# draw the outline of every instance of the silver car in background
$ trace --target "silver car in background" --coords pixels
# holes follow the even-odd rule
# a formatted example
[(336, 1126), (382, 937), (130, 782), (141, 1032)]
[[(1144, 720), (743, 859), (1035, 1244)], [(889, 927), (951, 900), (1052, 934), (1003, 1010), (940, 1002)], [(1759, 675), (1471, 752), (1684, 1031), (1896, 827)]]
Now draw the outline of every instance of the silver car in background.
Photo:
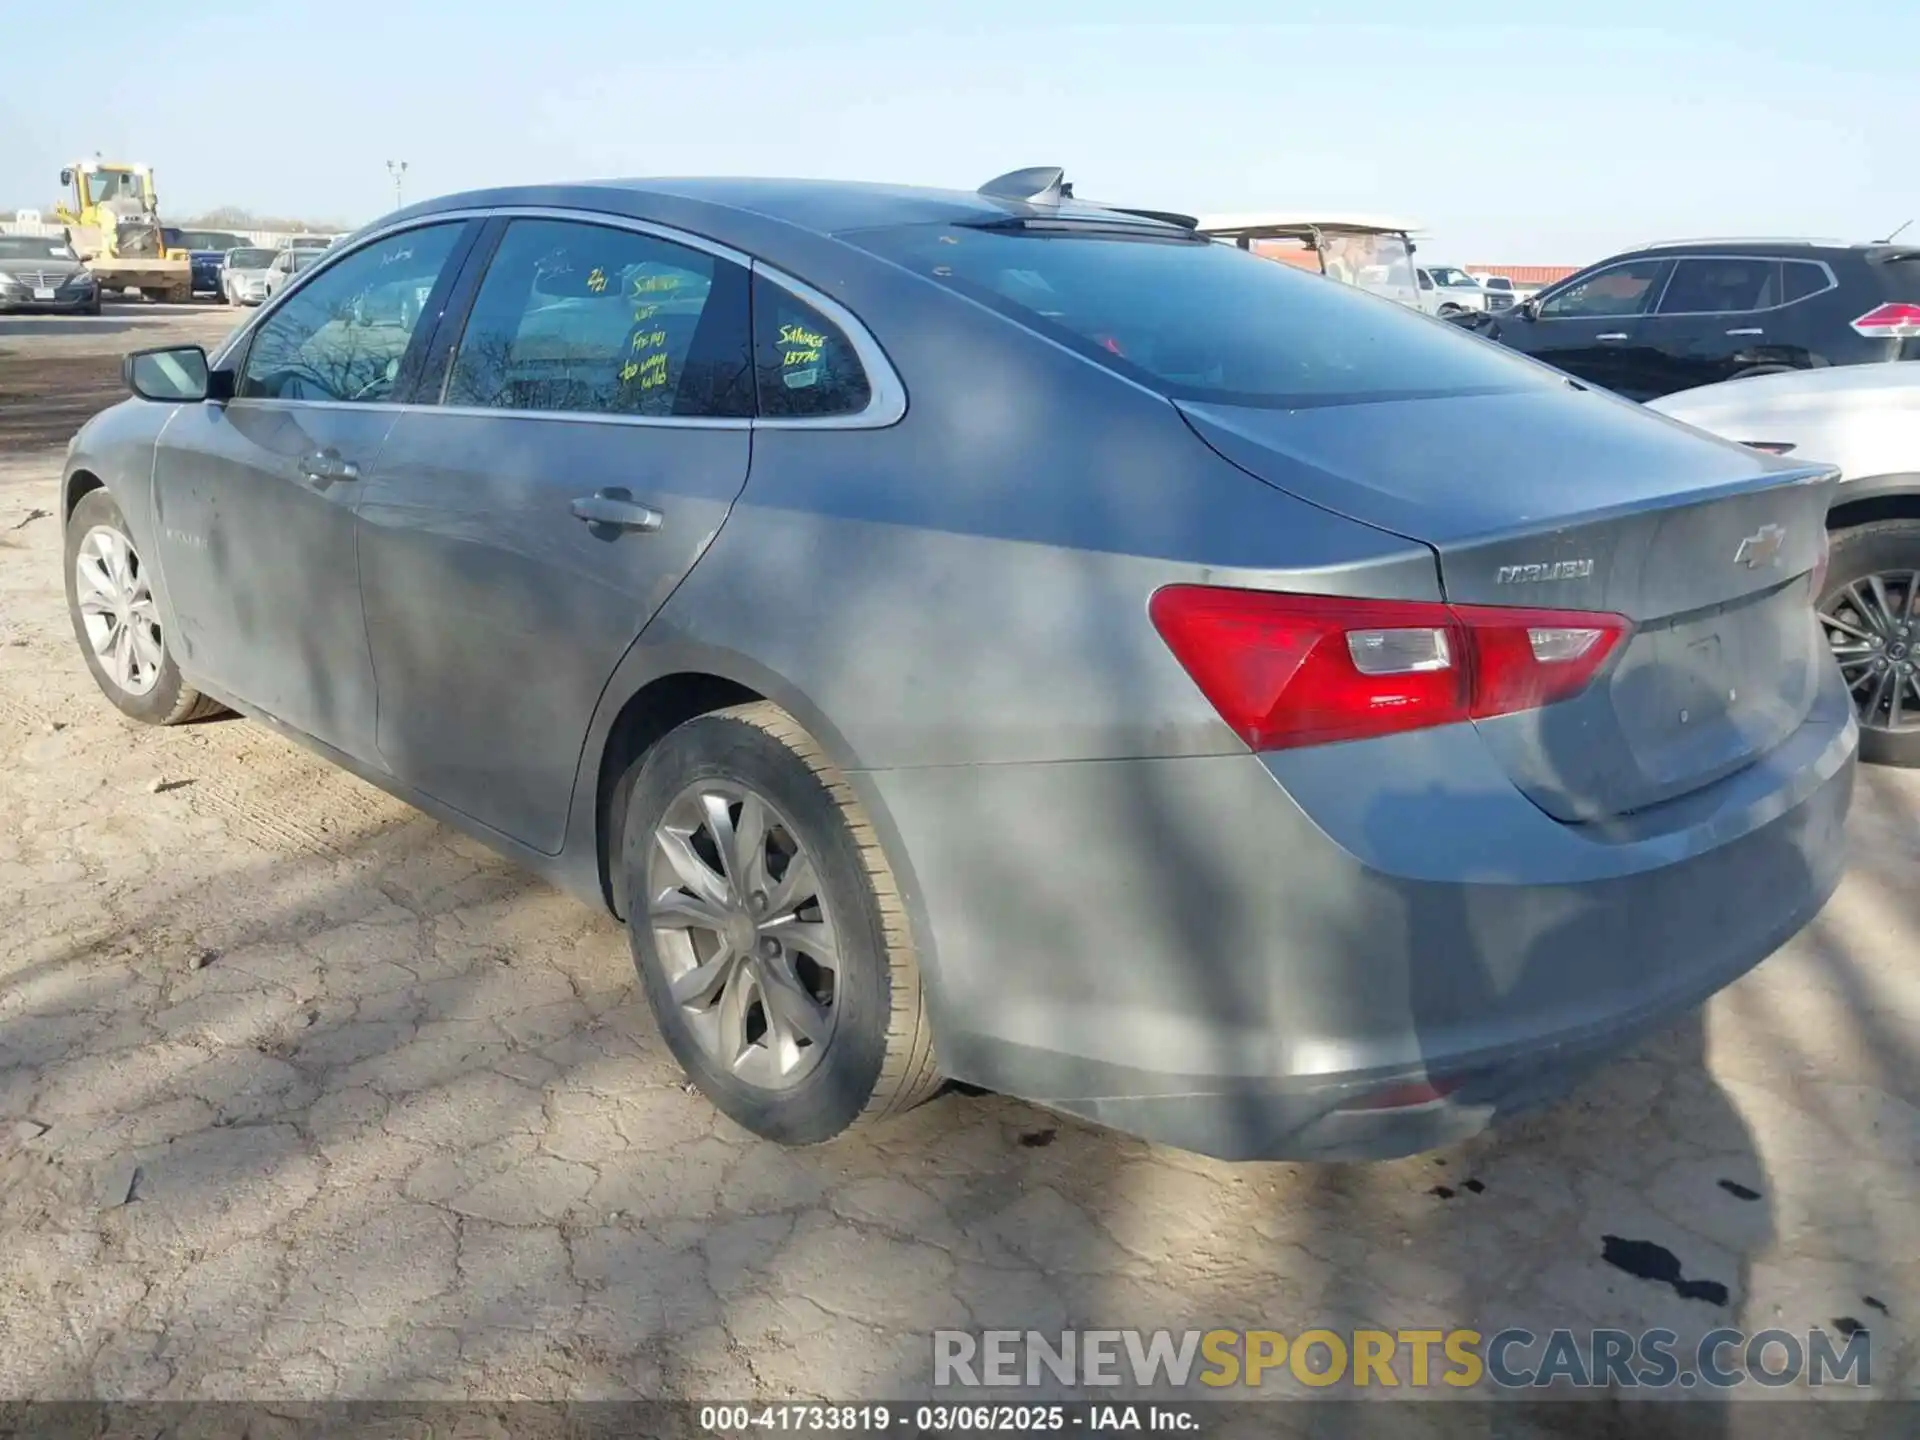
[(269, 297), (268, 278), (269, 270), (280, 251), (265, 247), (242, 247), (226, 252), (221, 271), (221, 294), (226, 303), (233, 305), (259, 305)]
[(1862, 732), (1861, 754), (1867, 761), (1909, 767), (1920, 765), (1920, 362), (1886, 362), (1759, 375), (1678, 392), (1650, 402), (1648, 407), (1720, 436), (1775, 454), (1839, 466), (1842, 483), (1826, 520), (1831, 537), (1831, 562), (1817, 603), (1828, 641), (1852, 690)]
[(312, 248), (291, 248), (278, 251), (265, 270), (266, 297), (270, 298), (286, 287), (294, 277), (306, 270), (327, 253), (326, 249)]

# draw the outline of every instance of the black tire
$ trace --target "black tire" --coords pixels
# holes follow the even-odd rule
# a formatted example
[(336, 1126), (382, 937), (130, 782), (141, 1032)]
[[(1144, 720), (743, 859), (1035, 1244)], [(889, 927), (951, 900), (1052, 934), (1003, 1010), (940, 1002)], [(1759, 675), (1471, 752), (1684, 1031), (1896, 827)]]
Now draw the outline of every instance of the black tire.
[[(1818, 608), (1824, 613), (1845, 594), (1849, 586), (1869, 576), (1903, 573), (1920, 575), (1920, 519), (1893, 519), (1873, 522), (1833, 532), (1828, 574)], [(1905, 768), (1920, 766), (1920, 728), (1894, 731), (1862, 717), (1860, 755), (1868, 763)], [(1920, 640), (1920, 605), (1911, 607), (1916, 640)], [(1908, 713), (1920, 720), (1920, 702), (1914, 702)]]
[(83, 312), (90, 317), (99, 317), (102, 313), (102, 303), (99, 297), (97, 296)]
[(1785, 364), (1764, 364), (1749, 367), (1738, 372), (1730, 378), (1734, 379), (1747, 378), (1765, 375), (1793, 372), (1797, 367)]
[[(784, 1145), (811, 1145), (917, 1105), (936, 1092), (941, 1082), (910, 926), (895, 878), (870, 821), (848, 783), (794, 719), (772, 703), (756, 702), (698, 717), (673, 730), (638, 762), (626, 811), (621, 854), (632, 953), (649, 1002), (670, 1050), (713, 1104), (743, 1128)], [(744, 1081), (703, 1048), (673, 991), (648, 918), (648, 874), (657, 832), (675, 801), (691, 787), (711, 781), (750, 790), (777, 810), (811, 860), (834, 925), (839, 961), (833, 987), (834, 1026), (813, 1068), (788, 1089), (773, 1089)]]
[(1437, 310), (1438, 318), (1449, 319), (1466, 313), (1466, 307), (1453, 302), (1443, 302)]
[(125, 519), (109, 492), (97, 488), (82, 496), (67, 523), (64, 552), (65, 586), (71, 621), (81, 653), (102, 692), (122, 713), (139, 722), (156, 725), (181, 724), (219, 714), (223, 707), (185, 683), (161, 633), (159, 674), (151, 688), (137, 694), (121, 686), (105, 668), (90, 641), (80, 607), (77, 566), (81, 545), (93, 528), (105, 526), (130, 536)]

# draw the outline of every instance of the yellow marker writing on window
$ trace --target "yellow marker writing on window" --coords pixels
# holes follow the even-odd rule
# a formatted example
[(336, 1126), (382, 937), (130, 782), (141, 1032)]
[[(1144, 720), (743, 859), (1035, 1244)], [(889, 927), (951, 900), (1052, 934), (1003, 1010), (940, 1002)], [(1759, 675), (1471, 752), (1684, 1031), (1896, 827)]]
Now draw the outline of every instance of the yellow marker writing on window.
[(596, 293), (604, 292), (607, 285), (607, 278), (602, 268), (596, 267), (590, 272), (586, 282), (587, 287)]

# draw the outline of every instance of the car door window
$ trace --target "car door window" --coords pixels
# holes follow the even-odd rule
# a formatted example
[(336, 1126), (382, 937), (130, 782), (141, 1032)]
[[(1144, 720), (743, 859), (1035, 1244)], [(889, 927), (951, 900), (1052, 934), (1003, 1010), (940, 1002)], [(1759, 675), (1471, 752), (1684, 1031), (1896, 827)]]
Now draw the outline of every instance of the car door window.
[(1657, 313), (1667, 315), (1744, 313), (1764, 309), (1780, 304), (1779, 261), (1763, 258), (1726, 257), (1722, 258), (1682, 258), (1676, 264), (1673, 275), (1660, 300)]
[(1545, 301), (1540, 308), (1540, 317), (1558, 319), (1624, 317), (1643, 314), (1653, 297), (1654, 288), (1668, 264), (1664, 259), (1648, 258), (1608, 267), (1562, 290)]
[(746, 271), (723, 259), (649, 234), (580, 222), (524, 219), (511, 221), (486, 272), (458, 346), (445, 394), (448, 405), (494, 409), (649, 417), (746, 418), (753, 413)]
[(869, 406), (872, 387), (855, 349), (843, 330), (813, 307), (763, 275), (754, 276), (754, 330), (759, 414), (765, 418), (819, 418), (859, 414)]
[(251, 342), (236, 392), (240, 397), (334, 401), (382, 401), (391, 398), (406, 351), (461, 232), (463, 223), (446, 223), (408, 231), (364, 247), (316, 275), (269, 315)]

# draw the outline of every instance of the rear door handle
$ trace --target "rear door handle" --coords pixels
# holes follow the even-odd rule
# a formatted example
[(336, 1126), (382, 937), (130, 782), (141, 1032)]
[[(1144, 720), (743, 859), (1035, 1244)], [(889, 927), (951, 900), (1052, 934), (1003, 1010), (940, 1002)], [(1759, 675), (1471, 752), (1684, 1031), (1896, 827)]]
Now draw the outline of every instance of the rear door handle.
[(661, 530), (665, 517), (657, 510), (633, 499), (627, 490), (619, 488), (605, 488), (591, 496), (576, 498), (571, 503), (571, 514), (590, 525), (604, 526), (616, 529), (649, 533)]
[(323, 483), (358, 480), (359, 476), (357, 464), (332, 452), (319, 452), (305, 456), (300, 462), (300, 473), (306, 479)]
[(1627, 332), (1609, 332), (1596, 335), (1596, 340), (1602, 342), (1616, 342), (1628, 340)]
[(1757, 336), (1765, 333), (1762, 327), (1731, 328), (1724, 333), (1728, 336)]

